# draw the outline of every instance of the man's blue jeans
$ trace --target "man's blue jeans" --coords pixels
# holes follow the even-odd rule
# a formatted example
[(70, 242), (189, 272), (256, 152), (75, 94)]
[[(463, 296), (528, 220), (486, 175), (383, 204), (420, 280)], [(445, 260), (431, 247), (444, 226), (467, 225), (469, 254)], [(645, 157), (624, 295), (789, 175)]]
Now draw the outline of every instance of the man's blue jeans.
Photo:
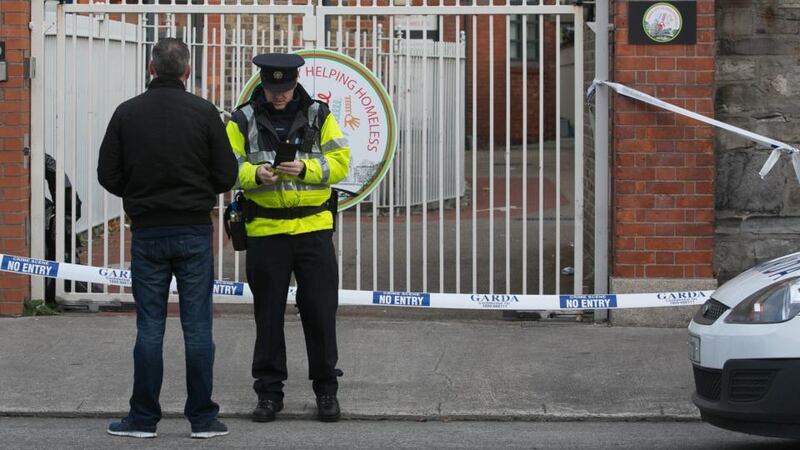
[(215, 349), (212, 334), (212, 299), (213, 277), (212, 225), (194, 225), (190, 226), (165, 226), (134, 229), (131, 247), (132, 288), (137, 312), (137, 337), (134, 349), (134, 384), (128, 419), (137, 429), (154, 432), (161, 415), (159, 399), (163, 376), (163, 339), (165, 330), (170, 282), (174, 273), (179, 294), (180, 317), (184, 338), (186, 362), (186, 379), (188, 396), (185, 406), (184, 413), (191, 423), (193, 429), (201, 429), (216, 419), (220, 407), (211, 400)]

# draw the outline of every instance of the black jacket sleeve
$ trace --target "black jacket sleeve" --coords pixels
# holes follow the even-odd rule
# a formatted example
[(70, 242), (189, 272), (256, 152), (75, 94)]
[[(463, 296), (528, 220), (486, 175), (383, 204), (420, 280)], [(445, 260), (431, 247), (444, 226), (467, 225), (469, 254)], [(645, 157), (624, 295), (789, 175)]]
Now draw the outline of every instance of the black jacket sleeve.
[(117, 109), (112, 116), (108, 125), (99, 153), (99, 158), (97, 170), (98, 181), (107, 191), (119, 197), (123, 196), (126, 184), (123, 167), (123, 157), (120, 125), (121, 125), (119, 109)]
[(238, 176), (238, 164), (235, 156), (233, 152), (223, 124), (216, 111), (212, 109), (209, 115), (209, 140), (208, 144), (211, 152), (210, 169), (212, 187), (216, 193), (223, 193), (228, 191), (233, 187), (237, 180)]

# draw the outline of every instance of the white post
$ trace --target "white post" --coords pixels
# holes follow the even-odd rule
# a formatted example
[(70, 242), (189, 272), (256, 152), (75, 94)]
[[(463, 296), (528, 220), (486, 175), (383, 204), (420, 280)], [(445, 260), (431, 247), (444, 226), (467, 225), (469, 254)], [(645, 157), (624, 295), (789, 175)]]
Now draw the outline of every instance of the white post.
[[(44, 260), (45, 254), (44, 239), (45, 229), (44, 206), (45, 159), (44, 140), (44, 92), (45, 88), (43, 64), (45, 59), (44, 32), (44, 18), (45, 2), (41, 1), (31, 2), (31, 60), (30, 64), (31, 78), (31, 118), (30, 161), (31, 198), (30, 205), (30, 257)], [(31, 298), (43, 300), (45, 292), (43, 279), (39, 277), (30, 277)]]
[[(595, 156), (595, 209), (594, 266), (595, 275), (594, 284), (594, 293), (608, 293), (608, 266), (610, 262), (608, 258), (609, 203), (608, 132), (608, 88), (604, 85), (597, 85), (595, 99), (595, 121), (594, 134)], [(598, 0), (596, 6), (595, 61), (595, 79), (602, 80), (608, 80), (608, 51), (609, 9), (608, 0)], [(582, 131), (576, 128), (576, 133)]]

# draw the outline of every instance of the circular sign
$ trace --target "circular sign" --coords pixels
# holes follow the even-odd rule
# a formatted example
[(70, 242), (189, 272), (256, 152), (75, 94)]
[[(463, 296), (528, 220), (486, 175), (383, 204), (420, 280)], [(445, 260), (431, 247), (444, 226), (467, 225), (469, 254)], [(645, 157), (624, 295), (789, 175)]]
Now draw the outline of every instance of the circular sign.
[[(299, 70), (299, 81), (312, 98), (326, 102), (349, 143), (350, 151), (350, 170), (347, 178), (333, 186), (350, 194), (339, 198), (339, 211), (343, 211), (361, 201), (375, 189), (387, 172), (394, 155), (397, 128), (393, 105), (388, 94), (376, 76), (366, 67), (357, 61), (341, 53), (324, 50), (303, 50), (296, 52), (307, 61)], [(259, 72), (255, 72), (243, 89), (238, 98), (239, 105), (249, 101), (255, 89), (261, 85)]]
[(658, 2), (647, 8), (643, 16), (642, 23), (643, 29), (646, 35), (653, 41), (663, 43), (669, 42), (675, 39), (681, 32), (683, 25), (683, 20), (680, 11), (670, 3)]

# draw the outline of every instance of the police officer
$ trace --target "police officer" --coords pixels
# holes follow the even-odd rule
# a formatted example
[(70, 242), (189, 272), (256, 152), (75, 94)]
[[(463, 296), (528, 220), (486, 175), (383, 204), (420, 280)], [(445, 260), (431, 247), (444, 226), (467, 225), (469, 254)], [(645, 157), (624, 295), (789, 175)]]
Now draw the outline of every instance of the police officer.
[[(250, 100), (235, 111), (227, 126), (227, 134), (239, 162), (239, 185), (244, 192), (247, 240), (246, 273), (254, 298), (254, 311), (257, 331), (252, 368), (258, 403), (251, 417), (255, 422), (270, 422), (283, 407), (283, 381), (287, 379), (284, 321), (286, 301), (291, 275), (295, 277), (297, 284), (296, 300), (305, 336), (309, 368), (320, 421), (333, 422), (339, 419), (340, 411), (337, 399), (338, 377), (335, 317), (338, 304), (338, 268), (332, 239), (335, 205), (330, 186), (346, 178), (349, 167), (349, 147), (341, 130), (326, 104), (313, 100), (297, 80), (304, 58), (294, 54), (260, 54), (252, 60), (260, 69), (261, 89), (257, 89)], [(289, 151), (288, 161), (276, 163), (276, 159)]]

